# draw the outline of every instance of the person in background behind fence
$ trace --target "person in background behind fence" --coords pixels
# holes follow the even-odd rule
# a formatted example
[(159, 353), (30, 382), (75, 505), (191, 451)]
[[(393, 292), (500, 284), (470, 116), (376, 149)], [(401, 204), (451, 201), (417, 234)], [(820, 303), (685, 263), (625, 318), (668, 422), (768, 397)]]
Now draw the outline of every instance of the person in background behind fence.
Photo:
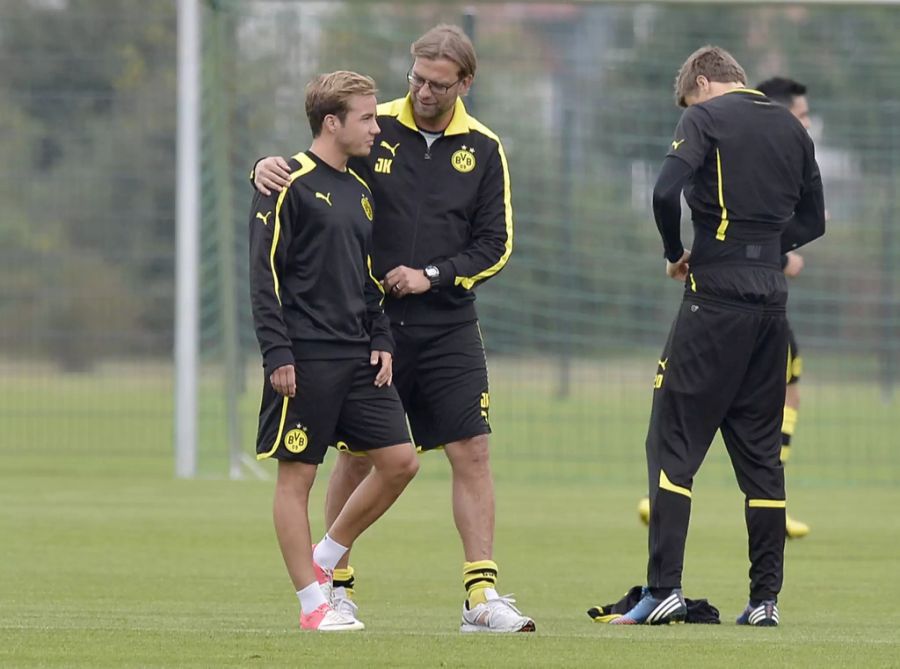
[[(799, 383), (803, 367), (803, 360), (800, 355), (794, 331), (788, 324), (789, 342), (786, 389), (782, 429), (781, 461), (784, 465), (788, 460), (791, 452), (791, 441), (796, 427), (800, 403), (800, 388)], [(800, 122), (807, 131), (811, 126), (806, 86), (789, 78), (775, 77), (758, 84), (757, 88), (771, 100), (786, 107)], [(784, 273), (790, 278), (796, 277), (804, 269), (804, 259), (799, 253), (791, 251), (783, 255), (781, 260)], [(786, 537), (791, 538), (801, 538), (810, 533), (809, 525), (786, 514)]]
[[(399, 396), (392, 384), (392, 341), (389, 322), (382, 308), (383, 289), (371, 273), (370, 249), (373, 208), (369, 186), (347, 166), (348, 158), (368, 155), (378, 131), (374, 81), (354, 72), (340, 71), (318, 77), (306, 87), (306, 110), (313, 136), (311, 148), (290, 158), (288, 183), (278, 196), (255, 194), (250, 214), (250, 281), (253, 316), (267, 377), (261, 404), (257, 445), (258, 459), (276, 457), (278, 465), (273, 514), (278, 543), (301, 605), (300, 628), (321, 631), (362, 630), (363, 623), (332, 608), (332, 571), (354, 540), (390, 507), (416, 473), (419, 466), (408, 433)], [(337, 439), (346, 440), (374, 466), (331, 521), (324, 538), (313, 548), (310, 544), (308, 500), (317, 469), (329, 445)]]
[[(374, 237), (374, 268), (389, 294), (385, 304), (397, 344), (395, 380), (418, 448), (422, 451), (443, 448), (452, 468), (453, 514), (464, 550), (463, 582), (467, 592), (460, 629), (464, 632), (515, 632), (535, 630), (534, 620), (521, 614), (510, 597), (497, 594), (498, 565), (493, 561), (495, 502), (488, 446), (490, 397), (484, 347), (476, 315), (474, 288), (503, 270), (513, 247), (513, 218), (507, 160), (498, 136), (468, 113), (462, 101), (475, 79), (476, 55), (470, 39), (456, 26), (440, 25), (428, 31), (411, 45), (412, 64), (407, 75), (409, 95), (379, 106), (378, 119), (381, 129), (372, 155), (351, 162), (372, 185), (377, 208)], [(325, 519), (330, 522), (371, 465), (366, 461), (341, 455), (330, 480)], [(282, 159), (271, 157), (259, 162), (250, 177), (263, 192), (284, 187), (288, 171)], [(355, 575), (347, 562), (334, 574), (341, 609), (353, 615), (357, 608), (350, 598)]]

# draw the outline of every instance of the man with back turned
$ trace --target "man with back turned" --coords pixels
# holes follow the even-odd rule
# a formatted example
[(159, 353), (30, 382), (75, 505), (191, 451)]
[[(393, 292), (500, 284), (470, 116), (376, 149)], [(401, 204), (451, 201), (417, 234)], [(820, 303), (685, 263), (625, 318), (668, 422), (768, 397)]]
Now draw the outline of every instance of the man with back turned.
[[(647, 443), (650, 507), (648, 582), (639, 603), (612, 624), (663, 624), (684, 620), (686, 609), (682, 589), (683, 560), (691, 506), (692, 482), (717, 430), (721, 431), (744, 498), (751, 567), (749, 602), (737, 624), (776, 626), (780, 620), (776, 600), (782, 585), (785, 530), (785, 491), (780, 452), (787, 346), (787, 286), (780, 262), (781, 255), (824, 234), (825, 222), (822, 185), (812, 142), (801, 123), (786, 109), (746, 86), (745, 71), (727, 51), (707, 45), (693, 53), (680, 68), (675, 84), (676, 104), (685, 107), (653, 192), (654, 217), (663, 240), (668, 276), (685, 284), (684, 298), (658, 363)], [(691, 209), (694, 231), (692, 250), (686, 250), (680, 238), (681, 191)]]

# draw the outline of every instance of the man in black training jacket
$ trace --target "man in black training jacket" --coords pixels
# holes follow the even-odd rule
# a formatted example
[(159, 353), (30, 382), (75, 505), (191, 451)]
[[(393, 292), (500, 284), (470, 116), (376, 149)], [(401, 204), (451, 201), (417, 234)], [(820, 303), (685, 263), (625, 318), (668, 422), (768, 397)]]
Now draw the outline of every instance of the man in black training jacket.
[[(377, 134), (375, 83), (368, 77), (344, 70), (315, 78), (306, 88), (306, 110), (313, 136), (311, 148), (290, 158), (288, 185), (276, 196), (255, 194), (250, 214), (250, 280), (253, 317), (266, 375), (260, 411), (257, 447), (258, 459), (275, 458), (278, 462), (273, 515), (279, 546), (300, 603), (300, 629), (322, 631), (351, 631), (365, 628), (360, 621), (335, 609), (332, 590), (333, 570), (358, 537), (391, 506), (417, 471), (418, 463), (407, 430), (402, 405), (392, 382), (393, 343), (389, 322), (382, 308), (383, 291), (371, 272), (370, 254), (374, 213), (370, 188), (347, 164), (349, 158), (368, 155)], [(308, 516), (309, 492), (329, 445), (344, 440), (374, 466), (327, 527), (327, 533), (312, 549)]]
[[(612, 624), (662, 624), (684, 620), (686, 609), (681, 588), (684, 552), (690, 514), (692, 481), (717, 430), (721, 431), (744, 497), (751, 567), (749, 603), (737, 623), (770, 626), (778, 625), (777, 596), (782, 586), (785, 531), (785, 493), (780, 448), (787, 348), (787, 283), (780, 264), (781, 255), (824, 234), (825, 223), (822, 185), (812, 142), (802, 125), (788, 110), (746, 86), (746, 74), (732, 56), (721, 48), (708, 46), (695, 51), (680, 68), (675, 85), (676, 101), (684, 110), (653, 192), (653, 212), (663, 241), (668, 276), (685, 284), (684, 298), (658, 363), (646, 448), (648, 465), (650, 508), (648, 581), (639, 604)], [(680, 232), (680, 196), (683, 190), (692, 213), (694, 237), (692, 250), (683, 248)]]

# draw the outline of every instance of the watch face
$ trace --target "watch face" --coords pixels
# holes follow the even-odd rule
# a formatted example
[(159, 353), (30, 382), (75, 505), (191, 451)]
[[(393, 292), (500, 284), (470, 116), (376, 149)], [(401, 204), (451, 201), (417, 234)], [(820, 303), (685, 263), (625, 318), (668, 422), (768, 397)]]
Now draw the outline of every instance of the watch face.
[(439, 271), (436, 267), (432, 266), (427, 266), (424, 271), (428, 278), (435, 278), (439, 276)]

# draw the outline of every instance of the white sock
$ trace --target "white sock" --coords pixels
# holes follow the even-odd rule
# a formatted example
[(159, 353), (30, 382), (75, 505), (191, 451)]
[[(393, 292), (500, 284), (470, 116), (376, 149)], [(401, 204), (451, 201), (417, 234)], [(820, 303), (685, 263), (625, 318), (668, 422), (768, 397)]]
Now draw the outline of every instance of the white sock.
[(484, 593), (487, 600), (497, 599), (501, 598), (497, 592), (494, 588), (485, 588)]
[(310, 614), (323, 604), (327, 603), (324, 594), (316, 581), (296, 592), (300, 603), (301, 609), (303, 613)]
[(313, 553), (313, 561), (325, 570), (333, 570), (344, 555), (350, 549), (336, 542), (326, 533), (323, 539), (317, 544)]

